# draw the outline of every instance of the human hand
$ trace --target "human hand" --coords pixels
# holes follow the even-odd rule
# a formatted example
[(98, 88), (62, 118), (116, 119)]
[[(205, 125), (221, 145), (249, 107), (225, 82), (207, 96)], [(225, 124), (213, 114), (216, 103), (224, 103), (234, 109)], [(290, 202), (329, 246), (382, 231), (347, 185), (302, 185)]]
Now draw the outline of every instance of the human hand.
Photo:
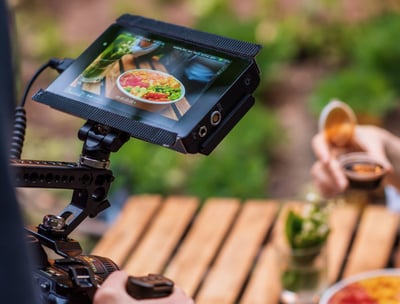
[(354, 134), (352, 141), (345, 147), (337, 147), (327, 142), (322, 131), (313, 137), (312, 143), (312, 147), (317, 159), (312, 167), (311, 172), (315, 184), (319, 191), (325, 196), (330, 197), (338, 194), (342, 192), (348, 187), (349, 183), (337, 158), (340, 154), (357, 151), (363, 151), (369, 154), (382, 164), (388, 174), (389, 179), (393, 172), (393, 168), (387, 156), (387, 146), (396, 138), (389, 132), (379, 127), (367, 125), (365, 126), (357, 125)]
[(126, 291), (126, 283), (128, 279), (128, 275), (123, 271), (116, 271), (111, 274), (107, 278), (101, 286), (97, 291), (94, 297), (93, 304), (194, 304), (193, 300), (187, 296), (185, 294), (179, 287), (175, 286), (172, 294), (166, 297), (154, 299), (137, 300), (131, 297)]
[(311, 169), (311, 174), (314, 184), (321, 194), (327, 197), (331, 197), (344, 191), (348, 186), (348, 181), (336, 157), (338, 153), (332, 145), (331, 147), (327, 141), (326, 141), (323, 133), (317, 133), (312, 140), (312, 147), (317, 159)]

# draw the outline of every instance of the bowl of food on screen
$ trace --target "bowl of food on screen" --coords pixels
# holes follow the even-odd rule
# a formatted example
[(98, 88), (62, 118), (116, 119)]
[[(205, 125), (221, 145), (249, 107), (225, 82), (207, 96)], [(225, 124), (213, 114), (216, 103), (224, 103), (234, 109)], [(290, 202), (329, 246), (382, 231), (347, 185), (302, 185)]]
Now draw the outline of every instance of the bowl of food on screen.
[(365, 189), (373, 189), (379, 186), (383, 178), (387, 172), (383, 165), (374, 157), (364, 152), (354, 152), (350, 153), (344, 154), (339, 157), (339, 161), (344, 171), (346, 176), (349, 181), (349, 185), (354, 188)]
[(121, 93), (125, 96), (124, 101), (130, 103), (134, 106), (142, 109), (154, 112), (159, 111), (181, 100), (185, 94), (185, 89), (182, 83), (178, 79), (171, 75), (157, 70), (141, 69), (134, 69), (122, 73), (117, 79), (117, 86)]

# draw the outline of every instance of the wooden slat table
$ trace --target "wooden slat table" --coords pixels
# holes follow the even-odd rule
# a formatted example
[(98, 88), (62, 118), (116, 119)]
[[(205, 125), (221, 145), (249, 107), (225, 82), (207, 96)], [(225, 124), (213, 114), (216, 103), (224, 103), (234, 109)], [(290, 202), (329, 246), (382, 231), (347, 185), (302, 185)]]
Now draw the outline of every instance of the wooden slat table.
[[(280, 289), (278, 268), (273, 244), (282, 241), (282, 221), (288, 208), (297, 208), (302, 205), (298, 202), (282, 202), (271, 200), (248, 200), (243, 202), (234, 198), (212, 198), (201, 204), (197, 198), (174, 196), (165, 198), (155, 195), (133, 196), (128, 200), (119, 217), (110, 227), (94, 248), (92, 254), (109, 257), (132, 275), (145, 275), (149, 273), (161, 273), (172, 279), (200, 304), (257, 303), (278, 303)], [(399, 266), (399, 250), (397, 246), (397, 238), (399, 215), (391, 212), (383, 206), (369, 205), (363, 209), (346, 204), (334, 206), (330, 218), (332, 231), (328, 240), (329, 279), (331, 283), (360, 272), (376, 269)]]

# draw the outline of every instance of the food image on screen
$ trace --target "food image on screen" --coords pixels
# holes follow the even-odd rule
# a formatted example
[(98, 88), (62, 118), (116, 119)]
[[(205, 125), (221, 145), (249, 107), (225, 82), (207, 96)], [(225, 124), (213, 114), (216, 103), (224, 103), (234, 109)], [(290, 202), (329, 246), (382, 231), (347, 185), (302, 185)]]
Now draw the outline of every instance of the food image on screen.
[(116, 38), (114, 42), (109, 45), (98, 58), (83, 71), (81, 81), (88, 83), (97, 83), (101, 81), (105, 76), (108, 67), (121, 58), (125, 55), (131, 53), (140, 40), (137, 39), (128, 33), (122, 33)]
[(169, 102), (174, 102), (180, 100), (183, 96), (184, 90), (182, 84), (177, 79), (170, 75), (157, 71), (142, 69), (138, 69), (125, 72), (117, 79), (117, 84), (122, 91), (130, 97), (138, 99), (142, 101)]
[(123, 107), (130, 106), (129, 112), (136, 116), (147, 117), (155, 113), (166, 119), (173, 121), (179, 121), (190, 109), (195, 103), (201, 100), (202, 95), (214, 82), (217, 77), (231, 64), (230, 60), (205, 53), (184, 48), (180, 46), (123, 31), (89, 64), (67, 89), (70, 92), (100, 105), (119, 110)]
[(168, 105), (177, 102), (183, 98), (185, 89), (182, 84), (174, 77), (168, 74), (158, 71), (143, 69), (134, 69), (126, 72), (120, 75), (117, 80), (117, 85), (120, 91), (132, 99), (132, 103), (141, 108), (151, 111), (157, 111), (163, 109)]

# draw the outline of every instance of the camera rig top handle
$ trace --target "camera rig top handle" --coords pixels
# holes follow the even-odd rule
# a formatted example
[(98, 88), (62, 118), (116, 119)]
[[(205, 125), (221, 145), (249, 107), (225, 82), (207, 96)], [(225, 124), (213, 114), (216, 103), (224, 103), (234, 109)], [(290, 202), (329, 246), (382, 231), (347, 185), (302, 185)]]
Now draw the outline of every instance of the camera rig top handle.
[(75, 163), (52, 161), (39, 161), (11, 159), (10, 163), (14, 170), (16, 186), (21, 187), (72, 189), (73, 191), (71, 202), (59, 215), (47, 215), (43, 218), (43, 222), (36, 227), (27, 229), (28, 233), (32, 234), (44, 245), (64, 257), (70, 257), (80, 255), (82, 250), (78, 242), (67, 237), (86, 217), (94, 217), (99, 213), (110, 206), (107, 196), (111, 184), (114, 179), (112, 172), (108, 169), (110, 152), (115, 152), (130, 138), (129, 134), (94, 122), (88, 121), (78, 132), (78, 138), (84, 142), (79, 162)]

